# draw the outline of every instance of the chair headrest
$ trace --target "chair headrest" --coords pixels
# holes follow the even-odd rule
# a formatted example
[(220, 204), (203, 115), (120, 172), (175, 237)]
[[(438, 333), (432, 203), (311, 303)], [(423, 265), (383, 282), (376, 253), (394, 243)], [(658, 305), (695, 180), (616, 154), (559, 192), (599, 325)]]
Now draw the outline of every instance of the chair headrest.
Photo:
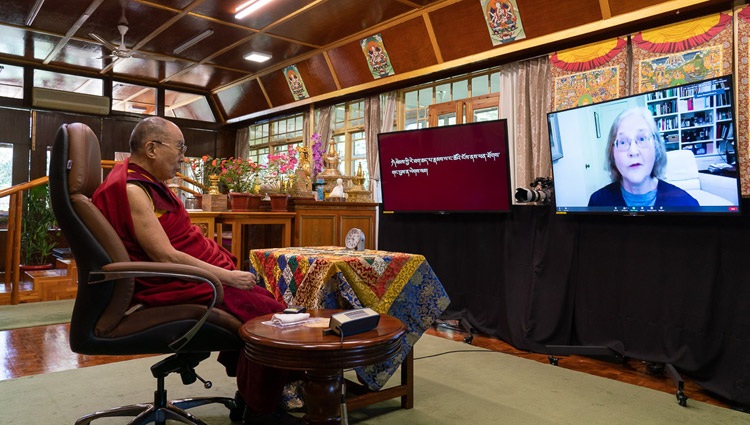
[(99, 142), (97, 137), (87, 125), (80, 123), (72, 123), (67, 125), (68, 136), (70, 141), (69, 146), (69, 160), (67, 166), (69, 171), (68, 178), (68, 186), (70, 195), (81, 194), (90, 198), (101, 183), (102, 179), (101, 169), (99, 165), (101, 162), (101, 156)]

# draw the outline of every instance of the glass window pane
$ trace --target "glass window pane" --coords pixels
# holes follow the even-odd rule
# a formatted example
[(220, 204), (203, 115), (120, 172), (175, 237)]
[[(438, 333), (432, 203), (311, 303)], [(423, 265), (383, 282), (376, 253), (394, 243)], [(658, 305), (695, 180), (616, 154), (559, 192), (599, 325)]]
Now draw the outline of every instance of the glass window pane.
[(435, 103), (442, 103), (447, 102), (451, 100), (451, 84), (442, 84), (436, 87), (435, 98)]
[(431, 87), (430, 87), (419, 90), (419, 107), (425, 108), (430, 106), (433, 102), (433, 91)]
[(495, 72), (490, 75), (490, 79), (491, 93), (496, 93), (500, 92), (500, 72)]
[(103, 81), (99, 79), (59, 73), (55, 72), (35, 69), (34, 72), (34, 87), (46, 88), (51, 89), (99, 96), (103, 96)]
[(418, 96), (419, 92), (417, 91), (411, 91), (405, 93), (404, 100), (405, 109), (408, 111), (414, 109), (418, 107)]
[(5, 97), (19, 99), (23, 99), (23, 90), (24, 76), (23, 67), (8, 65), (0, 65), (0, 70), (2, 73), (2, 78), (0, 81), (0, 96)]
[(468, 80), (460, 80), (452, 83), (452, 100), (456, 100), (465, 99), (469, 97), (468, 86)]
[[(13, 144), (7, 143), (0, 143), (0, 189), (5, 189), (11, 187), (12, 179)], [(10, 195), (0, 198), (0, 211), (8, 212), (9, 208)]]
[(215, 122), (215, 118), (205, 97), (206, 96), (170, 90), (165, 90), (165, 98), (164, 102), (165, 112), (165, 116), (171, 117), (192, 119), (202, 121), (211, 122)]
[(485, 75), (481, 76), (472, 78), (471, 93), (472, 97), (484, 95), (489, 93), (489, 81), (488, 76)]
[(112, 110), (146, 115), (156, 115), (156, 89), (151, 87), (118, 82), (112, 82)]
[(353, 147), (352, 152), (352, 158), (360, 158), (365, 157), (367, 152), (366, 147), (365, 132), (361, 131), (362, 132), (358, 132), (352, 133), (352, 143)]
[(486, 108), (478, 109), (473, 111), (473, 121), (476, 122), (494, 120), (498, 119), (498, 107), (490, 107)]
[(453, 113), (449, 113), (443, 114), (438, 116), (437, 121), (437, 125), (439, 126), (443, 126), (456, 124), (456, 116), (455, 112), (451, 112)]

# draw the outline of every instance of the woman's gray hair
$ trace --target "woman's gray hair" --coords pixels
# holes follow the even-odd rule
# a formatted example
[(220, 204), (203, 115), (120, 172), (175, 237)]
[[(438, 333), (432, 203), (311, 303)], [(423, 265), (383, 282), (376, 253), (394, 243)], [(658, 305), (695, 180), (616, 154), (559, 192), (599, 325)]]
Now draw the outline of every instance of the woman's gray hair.
[(664, 172), (667, 164), (666, 149), (663, 139), (660, 137), (656, 123), (650, 110), (645, 107), (632, 107), (621, 112), (615, 119), (610, 129), (606, 151), (607, 162), (606, 166), (613, 181), (620, 182), (622, 177), (616, 166), (614, 158), (614, 143), (620, 128), (621, 123), (624, 119), (633, 116), (641, 117), (647, 125), (652, 136), (655, 150), (655, 158), (654, 165), (651, 171), (651, 177), (662, 178)]

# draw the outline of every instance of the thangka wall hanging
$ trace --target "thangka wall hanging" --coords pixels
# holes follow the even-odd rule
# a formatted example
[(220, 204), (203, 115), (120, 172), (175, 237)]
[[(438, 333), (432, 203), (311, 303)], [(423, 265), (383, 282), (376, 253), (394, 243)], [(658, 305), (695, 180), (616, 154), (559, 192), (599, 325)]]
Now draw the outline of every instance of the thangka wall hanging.
[(380, 34), (377, 34), (370, 37), (360, 40), (360, 44), (367, 61), (369, 67), (374, 79), (394, 75), (395, 72), (390, 62), (390, 59), (386, 50)]
[(633, 87), (637, 93), (691, 82), (731, 73), (732, 67), (732, 18), (730, 14), (720, 13), (638, 33), (632, 36), (633, 50)]
[(492, 42), (494, 46), (525, 38), (525, 33), (517, 7), (516, 0), (480, 0), (482, 8)]
[(283, 69), (288, 85), (293, 96), (296, 101), (310, 97), (307, 91), (303, 80), (298, 70), (296, 65), (290, 65)]
[(616, 98), (623, 96), (625, 92), (625, 70), (627, 58), (627, 41), (623, 38), (618, 38), (554, 53), (550, 56), (551, 72), (554, 83), (553, 91), (554, 95), (553, 106), (556, 111)]
[(750, 61), (750, 7), (745, 6), (736, 11), (737, 23), (737, 62), (742, 65), (738, 67), (738, 73), (734, 79), (735, 89), (737, 93), (736, 118), (736, 125), (739, 130), (736, 134), (738, 145), (737, 151), (741, 170), (738, 170), (741, 178), (741, 194), (747, 197), (750, 193), (750, 178), (745, 177), (750, 175), (750, 142), (747, 137), (750, 130), (750, 70), (747, 65)]

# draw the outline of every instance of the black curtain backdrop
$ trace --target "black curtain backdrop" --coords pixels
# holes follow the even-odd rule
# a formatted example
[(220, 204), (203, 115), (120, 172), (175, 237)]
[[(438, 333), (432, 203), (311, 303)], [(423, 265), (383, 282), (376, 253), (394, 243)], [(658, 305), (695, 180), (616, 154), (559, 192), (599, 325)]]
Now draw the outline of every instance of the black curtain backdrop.
[(481, 332), (500, 338), (517, 348), (544, 353), (546, 345), (586, 345), (609, 346), (629, 358), (675, 365), (678, 371), (719, 396), (746, 408), (750, 404), (750, 251), (750, 201), (742, 199), (743, 216), (685, 216), (633, 217), (598, 215), (556, 215), (550, 206), (515, 205), (509, 214), (380, 214), (379, 249), (424, 254), (452, 299), (444, 318), (464, 318)]

